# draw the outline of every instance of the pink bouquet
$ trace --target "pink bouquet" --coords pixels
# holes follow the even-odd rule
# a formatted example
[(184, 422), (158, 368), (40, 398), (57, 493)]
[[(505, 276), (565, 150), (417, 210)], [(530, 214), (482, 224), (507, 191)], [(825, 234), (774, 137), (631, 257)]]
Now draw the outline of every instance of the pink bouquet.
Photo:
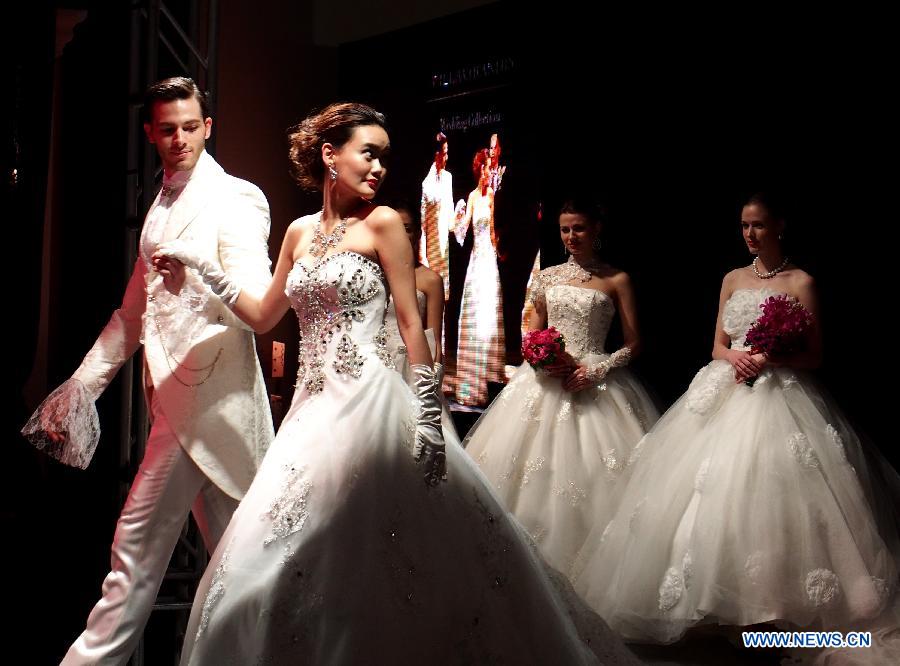
[(534, 368), (542, 368), (553, 364), (557, 361), (559, 356), (565, 349), (565, 341), (563, 335), (552, 326), (546, 329), (526, 332), (522, 345), (522, 350), (525, 360)]
[[(803, 344), (805, 336), (813, 321), (812, 314), (794, 298), (783, 294), (768, 297), (760, 306), (763, 312), (750, 327), (745, 337), (745, 342), (750, 348), (752, 354), (762, 353), (769, 357), (783, 356), (799, 351)], [(753, 386), (753, 378), (746, 382), (749, 386)]]

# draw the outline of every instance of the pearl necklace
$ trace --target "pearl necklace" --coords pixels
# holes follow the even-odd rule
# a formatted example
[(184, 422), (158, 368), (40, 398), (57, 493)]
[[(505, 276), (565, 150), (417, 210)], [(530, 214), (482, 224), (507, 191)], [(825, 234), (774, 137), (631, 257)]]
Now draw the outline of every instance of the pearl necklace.
[(785, 269), (789, 262), (789, 257), (785, 257), (782, 263), (776, 268), (765, 273), (760, 273), (757, 266), (758, 256), (753, 259), (752, 266), (754, 272), (759, 279), (770, 279)]

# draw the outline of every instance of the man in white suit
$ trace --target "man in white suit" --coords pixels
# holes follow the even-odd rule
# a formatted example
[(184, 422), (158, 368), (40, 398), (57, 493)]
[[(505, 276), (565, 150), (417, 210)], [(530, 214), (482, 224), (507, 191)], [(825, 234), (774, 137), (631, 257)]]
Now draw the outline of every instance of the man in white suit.
[(438, 131), (435, 140), (434, 160), (422, 184), (420, 216), (423, 231), (420, 242), (419, 255), (424, 266), (429, 267), (442, 277), (445, 301), (449, 296), (449, 257), (448, 250), (449, 236), (455, 225), (455, 215), (453, 197), (452, 175), (446, 168), (449, 153), (447, 136)]
[[(271, 278), (267, 244), (270, 222), (268, 203), (258, 187), (227, 174), (204, 149), (212, 127), (205, 96), (190, 79), (176, 77), (150, 86), (145, 97), (145, 133), (160, 155), (164, 169), (164, 184), (145, 219), (137, 261), (123, 300), (70, 381), (89, 400), (96, 400), (128, 358), (144, 344), (144, 386), (153, 421), (144, 456), (117, 525), (111, 553), (112, 569), (102, 585), (102, 597), (88, 617), (86, 628), (69, 650), (62, 664), (123, 664), (128, 660), (143, 630), (188, 511), (192, 510), (208, 548), (213, 551), (274, 435), (266, 391), (251, 330), (197, 276), (169, 259), (154, 264), (150, 258), (159, 242), (179, 238), (238, 280), (242, 287), (262, 295)], [(50, 433), (51, 437), (59, 441), (66, 433)]]

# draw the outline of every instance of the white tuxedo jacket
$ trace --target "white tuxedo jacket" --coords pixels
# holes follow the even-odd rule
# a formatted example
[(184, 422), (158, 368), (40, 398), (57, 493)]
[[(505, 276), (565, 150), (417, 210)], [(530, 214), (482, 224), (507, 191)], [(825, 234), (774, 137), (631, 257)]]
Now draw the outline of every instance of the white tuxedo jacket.
[[(256, 352), (253, 332), (189, 269), (181, 295), (172, 295), (166, 290), (161, 277), (149, 264), (144, 241), (146, 223), (141, 238), (141, 252), (120, 305), (73, 376), (83, 382), (95, 400), (105, 389), (123, 363), (144, 343), (144, 383), (148, 401), (154, 394), (185, 451), (218, 487), (235, 499), (242, 499), (274, 434), (265, 385)], [(269, 207), (263, 194), (255, 185), (228, 175), (205, 151), (170, 210), (164, 240), (182, 239), (203, 258), (221, 266), (243, 289), (261, 296), (271, 280), (268, 240), (270, 222)], [(150, 210), (159, 204), (159, 194)]]

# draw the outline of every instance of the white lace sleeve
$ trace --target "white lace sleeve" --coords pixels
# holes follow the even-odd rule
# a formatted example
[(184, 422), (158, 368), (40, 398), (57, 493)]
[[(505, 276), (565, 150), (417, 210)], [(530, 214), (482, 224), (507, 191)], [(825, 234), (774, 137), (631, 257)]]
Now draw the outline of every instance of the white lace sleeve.
[(534, 306), (546, 311), (546, 301), (547, 275), (543, 270), (534, 276), (531, 286), (531, 291), (530, 296), (531, 302)]
[(571, 263), (567, 263), (561, 265), (551, 266), (539, 271), (533, 278), (531, 282), (531, 300), (532, 304), (545, 310), (547, 306), (546, 299), (546, 291), (551, 287), (573, 279), (581, 275), (580, 270), (576, 268), (574, 274)]
[[(72, 378), (66, 381), (46, 398), (27, 422), (21, 432), (33, 445), (64, 464), (83, 469), (87, 467), (93, 455), (100, 437), (99, 417), (94, 403), (85, 386), (80, 380)], [(48, 430), (64, 435), (64, 441), (60, 443), (54, 442), (48, 435)]]

